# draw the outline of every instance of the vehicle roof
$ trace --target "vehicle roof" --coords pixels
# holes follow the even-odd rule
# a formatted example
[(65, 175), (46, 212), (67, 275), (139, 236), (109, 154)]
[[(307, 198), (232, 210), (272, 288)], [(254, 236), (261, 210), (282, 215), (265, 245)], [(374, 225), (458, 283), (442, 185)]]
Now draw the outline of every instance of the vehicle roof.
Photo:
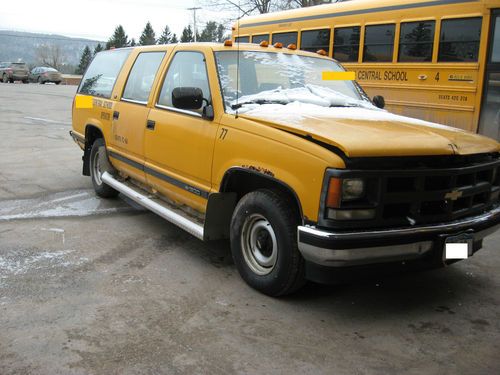
[[(359, 10), (361, 12), (374, 11), (380, 9), (380, 11), (389, 10), (396, 10), (400, 5), (402, 10), (412, 4), (418, 4), (433, 3), (433, 5), (453, 5), (454, 1), (446, 0), (379, 0), (375, 1), (371, 0), (357, 0), (353, 1), (349, 1), (295, 9), (244, 17), (238, 22), (234, 24), (235, 29), (244, 26), (251, 26), (278, 19), (290, 21), (304, 21), (308, 19), (297, 19), (295, 18), (310, 17), (339, 13), (340, 12), (346, 12), (345, 16), (354, 15), (348, 13)], [(488, 5), (496, 2), (498, 5), (498, 0), (455, 0), (458, 3), (470, 2), (476, 4), (483, 4)]]
[(323, 58), (328, 60), (332, 60), (330, 57), (311, 52), (304, 51), (296, 49), (296, 50), (289, 49), (285, 46), (282, 48), (276, 48), (270, 44), (268, 47), (261, 47), (260, 45), (251, 43), (237, 43), (233, 42), (231, 46), (224, 46), (224, 43), (200, 43), (184, 43), (170, 44), (146, 46), (142, 46), (128, 47), (106, 51), (102, 52), (109, 52), (126, 49), (138, 50), (142, 52), (164, 51), (165, 50), (173, 47), (180, 50), (191, 50), (196, 51), (211, 50), (215, 52), (222, 51), (247, 51), (266, 52), (281, 53), (301, 55), (305, 56)]

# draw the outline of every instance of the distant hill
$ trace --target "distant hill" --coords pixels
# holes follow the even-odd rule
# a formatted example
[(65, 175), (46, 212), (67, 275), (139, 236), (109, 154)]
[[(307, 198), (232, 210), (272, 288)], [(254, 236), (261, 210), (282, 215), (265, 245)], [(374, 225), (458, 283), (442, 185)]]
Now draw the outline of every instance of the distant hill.
[(64, 64), (63, 72), (68, 73), (73, 73), (75, 68), (78, 64), (83, 50), (87, 44), (93, 50), (99, 42), (104, 46), (105, 42), (87, 39), (75, 38), (52, 34), (45, 34), (0, 30), (0, 61), (16, 61), (20, 60), (25, 62), (32, 66), (37, 65), (37, 49), (42, 46), (52, 45), (56, 45), (60, 47), (62, 53)]

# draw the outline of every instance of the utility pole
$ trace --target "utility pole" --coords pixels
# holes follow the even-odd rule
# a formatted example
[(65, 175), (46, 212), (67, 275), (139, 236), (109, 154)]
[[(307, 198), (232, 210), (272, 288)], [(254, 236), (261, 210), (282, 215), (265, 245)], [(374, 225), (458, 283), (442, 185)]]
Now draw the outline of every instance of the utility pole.
[(193, 22), (194, 36), (194, 42), (198, 41), (197, 40), (197, 29), (196, 12), (198, 10), (203, 8), (200, 7), (194, 7), (186, 9), (192, 11), (193, 11), (193, 16), (194, 24)]

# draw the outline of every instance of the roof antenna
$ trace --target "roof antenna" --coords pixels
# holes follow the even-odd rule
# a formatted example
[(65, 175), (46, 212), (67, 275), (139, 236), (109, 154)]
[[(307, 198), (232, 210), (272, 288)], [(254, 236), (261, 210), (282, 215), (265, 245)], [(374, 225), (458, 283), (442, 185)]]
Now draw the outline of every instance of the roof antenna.
[(239, 41), (240, 21), (241, 11), (240, 4), (240, 0), (238, 2), (238, 10), (237, 27), (237, 31), (235, 39), (235, 41), (237, 44), (237, 57), (236, 78), (236, 107), (235, 118), (237, 119), (239, 115), (238, 113), (239, 107), (239, 62), (240, 58)]

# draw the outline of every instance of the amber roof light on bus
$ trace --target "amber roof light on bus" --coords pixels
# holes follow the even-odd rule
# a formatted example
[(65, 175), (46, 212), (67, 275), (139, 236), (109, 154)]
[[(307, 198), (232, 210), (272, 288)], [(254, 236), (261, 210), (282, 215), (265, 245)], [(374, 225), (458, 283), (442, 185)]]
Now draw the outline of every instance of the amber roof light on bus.
[(316, 53), (323, 56), (327, 56), (328, 55), (326, 51), (322, 49), (321, 49), (317, 51), (316, 52)]
[(291, 44), (288, 45), (287, 48), (288, 49), (292, 50), (296, 50), (297, 48), (296, 44), (291, 43)]
[(266, 40), (262, 40), (264, 41), (261, 41), (259, 45), (262, 47), (267, 47), (269, 46), (269, 42)]
[(279, 42), (278, 42), (274, 44), (274, 47), (277, 48), (283, 48), (283, 44)]
[(232, 40), (228, 40), (230, 39), (226, 40), (225, 39), (224, 46), (227, 47), (232, 47), (233, 45), (233, 44)]

